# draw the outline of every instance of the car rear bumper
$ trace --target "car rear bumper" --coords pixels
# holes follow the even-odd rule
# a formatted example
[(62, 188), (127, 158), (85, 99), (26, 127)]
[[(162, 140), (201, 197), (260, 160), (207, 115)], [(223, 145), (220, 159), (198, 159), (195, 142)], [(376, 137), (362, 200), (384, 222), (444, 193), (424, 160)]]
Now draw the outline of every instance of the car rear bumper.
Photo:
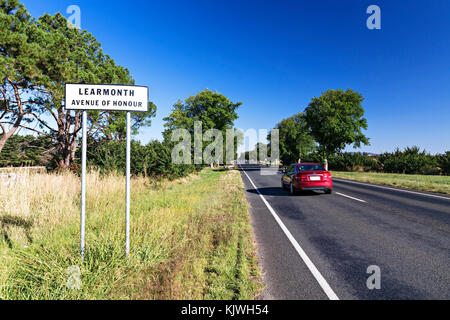
[(305, 182), (298, 185), (297, 184), (296, 189), (299, 191), (306, 190), (332, 190), (333, 186), (332, 182)]
[(302, 191), (315, 190), (329, 190), (333, 189), (327, 186), (322, 186), (324, 187), (302, 187), (298, 189)]

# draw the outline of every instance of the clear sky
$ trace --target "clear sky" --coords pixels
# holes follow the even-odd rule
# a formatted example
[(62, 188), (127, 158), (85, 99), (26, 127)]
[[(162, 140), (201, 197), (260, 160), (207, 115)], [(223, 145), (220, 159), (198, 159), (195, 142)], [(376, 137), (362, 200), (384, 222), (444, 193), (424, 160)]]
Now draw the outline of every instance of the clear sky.
[[(137, 138), (145, 143), (152, 139), (160, 139), (163, 128), (162, 118), (169, 114), (174, 103), (207, 88), (219, 91), (234, 101), (243, 101), (235, 126), (239, 128), (269, 129), (282, 119), (304, 110), (311, 98), (330, 88), (353, 88), (365, 97), (364, 106), (369, 127), (366, 133), (371, 139), (371, 145), (360, 150), (378, 153), (416, 144), (435, 154), (450, 149), (450, 0), (419, 1), (413, 0), (342, 0), (338, 1), (310, 0), (285, 1), (243, 0), (138, 1), (46, 0), (21, 0), (35, 18), (46, 12), (52, 14), (59, 11), (68, 17), (66, 10), (69, 5), (78, 5), (81, 10), (81, 27), (92, 33), (116, 62), (130, 70), (137, 84), (149, 86), (151, 100), (158, 106), (157, 115), (151, 127), (143, 130)], [(381, 30), (370, 30), (366, 28), (367, 7), (374, 4), (381, 8)]]

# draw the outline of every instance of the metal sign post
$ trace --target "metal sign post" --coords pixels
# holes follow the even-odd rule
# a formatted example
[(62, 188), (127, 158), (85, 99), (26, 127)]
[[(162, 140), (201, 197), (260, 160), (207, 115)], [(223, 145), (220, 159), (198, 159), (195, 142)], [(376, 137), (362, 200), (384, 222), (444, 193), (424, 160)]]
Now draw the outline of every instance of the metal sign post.
[(127, 112), (126, 119), (126, 220), (125, 218), (126, 224), (126, 243), (125, 245), (127, 258), (129, 256), (130, 244), (130, 172), (131, 152), (131, 148), (130, 144), (131, 138), (131, 124), (130, 126), (131, 119), (130, 112)]
[(84, 260), (85, 252), (85, 233), (86, 211), (86, 166), (87, 132), (87, 110), (123, 111), (127, 111), (126, 118), (126, 191), (125, 200), (126, 204), (125, 215), (125, 246), (126, 256), (129, 257), (130, 247), (130, 173), (131, 151), (131, 112), (148, 112), (148, 87), (140, 86), (116, 85), (80, 84), (65, 84), (65, 106), (66, 110), (82, 110), (82, 157), (81, 180), (81, 204), (80, 227), (80, 248), (81, 256)]
[(84, 259), (85, 247), (85, 224), (86, 204), (85, 206), (86, 198), (86, 162), (87, 140), (87, 111), (84, 110), (82, 114), (82, 157), (81, 180), (81, 206), (80, 229), (80, 250), (82, 259)]

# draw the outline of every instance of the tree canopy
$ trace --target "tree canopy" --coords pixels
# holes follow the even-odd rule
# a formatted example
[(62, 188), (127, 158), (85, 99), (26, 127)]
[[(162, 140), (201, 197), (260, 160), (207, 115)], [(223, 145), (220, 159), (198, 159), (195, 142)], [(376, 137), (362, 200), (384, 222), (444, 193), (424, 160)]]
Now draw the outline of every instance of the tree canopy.
[(328, 155), (333, 154), (344, 149), (348, 145), (352, 144), (356, 149), (362, 144), (369, 145), (369, 139), (362, 133), (362, 129), (367, 129), (367, 121), (364, 117), (364, 110), (362, 106), (363, 98), (359, 93), (349, 89), (346, 91), (340, 89), (338, 90), (328, 90), (322, 94), (319, 98), (314, 97), (305, 110), (305, 117), (308, 128), (311, 130), (311, 134), (315, 140), (319, 145), (319, 151), (323, 153), (325, 157), (325, 166), (328, 167), (327, 162)]
[(194, 122), (199, 121), (202, 123), (203, 132), (209, 129), (217, 129), (221, 131), (232, 128), (234, 121), (238, 118), (237, 111), (238, 107), (243, 104), (240, 102), (234, 103), (222, 94), (207, 89), (194, 96), (188, 97), (184, 102), (180, 100), (173, 107), (172, 113), (167, 117), (163, 119), (166, 121), (165, 127), (169, 130), (183, 128), (193, 132), (194, 128)]
[[(58, 166), (66, 169), (74, 160), (77, 147), (77, 138), (81, 125), (81, 112), (64, 110), (64, 83), (121, 84), (133, 85), (134, 81), (128, 69), (116, 64), (111, 57), (103, 53), (101, 45), (89, 32), (70, 27), (65, 17), (58, 13), (54, 15), (45, 14), (36, 21), (32, 19), (24, 7), (16, 0), (0, 0), (0, 26), (2, 30), (0, 37), (0, 87), (3, 98), (0, 105), (0, 120), (1, 128), (0, 151), (5, 142), (19, 127), (27, 129), (52, 138), (57, 141)], [(89, 111), (89, 132), (93, 137), (122, 140), (125, 135), (125, 112), (113, 112)], [(156, 106), (149, 101), (149, 113), (133, 113), (132, 118), (133, 134), (142, 126), (150, 124), (150, 120), (155, 114)], [(31, 126), (31, 122), (36, 122), (38, 126)], [(21, 97), (27, 97), (24, 102)]]
[(43, 73), (39, 66), (42, 55), (42, 51), (38, 44), (32, 40), (37, 31), (37, 26), (33, 24), (30, 16), (23, 5), (16, 0), (0, 0), (0, 111), (0, 153), (6, 142), (20, 127), (23, 122), (28, 122), (33, 121), (28, 116), (34, 110), (33, 105), (28, 99), (40, 88), (43, 78)]
[[(277, 124), (275, 128), (279, 130), (279, 139), (280, 159), (284, 165), (299, 161), (300, 160), (309, 153), (315, 150), (315, 143), (307, 126), (303, 113), (298, 113), (288, 118), (283, 120)], [(269, 142), (271, 139), (270, 134), (268, 138)]]
[[(173, 107), (172, 113), (167, 117), (163, 119), (166, 121), (165, 125), (166, 129), (163, 135), (168, 142), (171, 138), (171, 133), (176, 129), (186, 129), (194, 138), (195, 122), (201, 122), (202, 136), (210, 129), (215, 129), (222, 132), (224, 140), (226, 137), (225, 130), (233, 128), (233, 123), (238, 117), (237, 110), (242, 103), (238, 102), (234, 103), (228, 98), (222, 94), (207, 89), (194, 96), (188, 97), (184, 102), (180, 100)], [(203, 145), (203, 150), (209, 147)], [(235, 143), (235, 152), (237, 147)], [(225, 144), (222, 145), (226, 148)], [(235, 134), (235, 140), (237, 139)]]

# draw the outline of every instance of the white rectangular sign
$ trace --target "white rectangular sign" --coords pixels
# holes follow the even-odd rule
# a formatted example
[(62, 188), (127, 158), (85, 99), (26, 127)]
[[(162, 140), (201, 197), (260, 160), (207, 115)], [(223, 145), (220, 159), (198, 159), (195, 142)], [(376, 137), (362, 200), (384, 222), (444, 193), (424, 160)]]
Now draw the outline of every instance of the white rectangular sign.
[(68, 110), (96, 110), (119, 111), (144, 112), (148, 112), (148, 103), (149, 99), (148, 92), (148, 87), (140, 86), (116, 85), (78, 84), (65, 84), (65, 108)]

